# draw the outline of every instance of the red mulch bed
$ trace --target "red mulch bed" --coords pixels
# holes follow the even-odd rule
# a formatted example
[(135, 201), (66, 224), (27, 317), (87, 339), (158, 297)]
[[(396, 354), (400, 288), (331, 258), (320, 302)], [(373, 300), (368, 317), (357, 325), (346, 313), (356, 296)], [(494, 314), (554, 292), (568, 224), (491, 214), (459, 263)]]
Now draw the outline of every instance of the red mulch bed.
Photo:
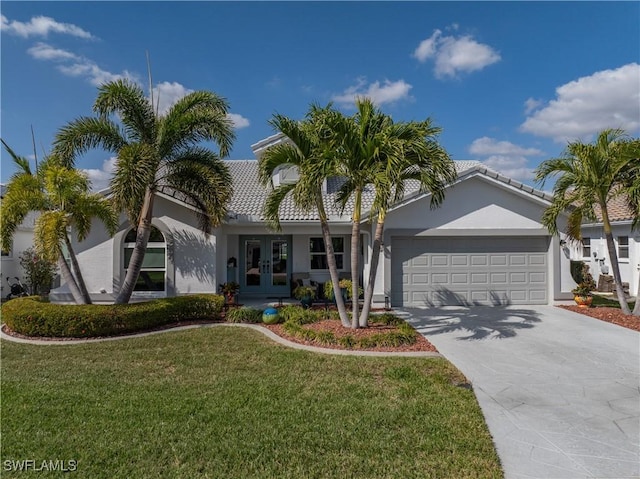
[(574, 305), (561, 305), (559, 307), (592, 317), (604, 321), (611, 323), (633, 330), (640, 332), (640, 317), (623, 314), (621, 310), (617, 308), (601, 306), (585, 308)]
[[(320, 331), (330, 331), (338, 338), (349, 334), (357, 338), (370, 336), (375, 334), (387, 332), (397, 329), (395, 326), (391, 326), (379, 324), (371, 324), (366, 328), (351, 329), (343, 327), (339, 321), (335, 320), (324, 320), (314, 323), (305, 325), (302, 327)], [(361, 350), (387, 352), (411, 352), (415, 351), (424, 352), (437, 352), (437, 349), (423, 336), (418, 333), (416, 343), (409, 345), (404, 345), (397, 347), (381, 347), (361, 349), (359, 348), (353, 348), (353, 350)], [(311, 346), (328, 348), (329, 349), (349, 349), (338, 344), (327, 346), (327, 345), (305, 340), (291, 336), (284, 330), (282, 324), (268, 325), (261, 324), (276, 334), (290, 341)]]

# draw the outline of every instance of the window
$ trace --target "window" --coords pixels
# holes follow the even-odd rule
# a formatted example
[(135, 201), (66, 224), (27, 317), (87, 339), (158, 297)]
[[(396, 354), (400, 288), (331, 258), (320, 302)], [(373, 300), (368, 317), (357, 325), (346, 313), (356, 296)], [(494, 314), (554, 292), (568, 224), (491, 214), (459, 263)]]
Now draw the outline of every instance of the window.
[(11, 252), (9, 251), (1, 250), (1, 257), (4, 258), (10, 258), (11, 256)]
[[(319, 237), (312, 237), (310, 240), (310, 266), (311, 270), (324, 270), (328, 269), (326, 250), (323, 238)], [(338, 269), (343, 269), (344, 263), (344, 237), (333, 237), (332, 242), (335, 254), (336, 263)]]
[(591, 239), (588, 237), (583, 237), (582, 242), (582, 254), (583, 258), (590, 258), (591, 256)]
[(628, 259), (629, 257), (629, 240), (628, 236), (620, 236), (617, 238), (618, 250), (618, 258), (621, 259)]
[[(164, 237), (157, 228), (152, 226), (150, 235), (140, 274), (137, 282), (134, 288), (135, 292), (164, 292), (166, 283), (166, 245)], [(125, 238), (124, 249), (124, 258), (125, 274), (135, 246), (136, 236), (136, 230), (132, 229), (128, 233)]]

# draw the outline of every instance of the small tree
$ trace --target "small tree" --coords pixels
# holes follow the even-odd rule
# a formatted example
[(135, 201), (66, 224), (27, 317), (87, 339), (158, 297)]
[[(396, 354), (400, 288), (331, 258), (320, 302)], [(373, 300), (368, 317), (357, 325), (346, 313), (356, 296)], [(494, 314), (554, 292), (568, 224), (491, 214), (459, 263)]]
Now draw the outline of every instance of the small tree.
[(33, 248), (28, 248), (19, 255), (20, 264), (24, 271), (31, 295), (44, 295), (48, 294), (50, 290), (55, 277), (57, 268), (55, 263), (47, 260), (41, 256), (37, 254)]

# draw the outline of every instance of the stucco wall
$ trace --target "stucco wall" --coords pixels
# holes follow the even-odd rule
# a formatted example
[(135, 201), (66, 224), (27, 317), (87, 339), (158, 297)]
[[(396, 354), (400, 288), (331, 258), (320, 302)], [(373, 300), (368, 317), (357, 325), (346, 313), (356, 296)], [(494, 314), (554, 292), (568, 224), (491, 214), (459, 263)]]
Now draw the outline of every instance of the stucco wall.
[[(429, 197), (424, 197), (393, 210), (388, 214), (385, 225), (384, 246), (376, 281), (375, 296), (379, 301), (390, 295), (391, 285), (390, 264), (392, 259), (391, 240), (392, 236), (475, 236), (479, 235), (498, 236), (548, 236), (548, 232), (540, 222), (546, 203), (539, 198), (517, 190), (509, 185), (481, 176), (474, 176), (466, 179), (448, 189), (444, 201), (440, 207), (434, 210), (430, 210)], [(559, 245), (559, 238), (552, 238), (549, 250), (549, 297), (553, 299), (562, 299), (567, 297), (573, 283), (569, 278), (569, 259), (562, 256)]]

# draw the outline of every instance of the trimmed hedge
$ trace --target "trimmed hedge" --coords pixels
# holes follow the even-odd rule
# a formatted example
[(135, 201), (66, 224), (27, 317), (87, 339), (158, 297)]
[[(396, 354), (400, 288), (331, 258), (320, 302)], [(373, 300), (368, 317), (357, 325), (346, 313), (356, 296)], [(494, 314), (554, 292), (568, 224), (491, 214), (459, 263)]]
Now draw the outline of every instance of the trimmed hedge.
[(16, 298), (1, 305), (2, 320), (11, 330), (26, 336), (84, 338), (110, 336), (146, 330), (155, 327), (187, 320), (210, 320), (219, 319), (224, 305), (224, 297), (216, 294), (200, 294), (158, 299), (146, 302), (121, 305), (64, 305), (47, 303), (36, 297)]

